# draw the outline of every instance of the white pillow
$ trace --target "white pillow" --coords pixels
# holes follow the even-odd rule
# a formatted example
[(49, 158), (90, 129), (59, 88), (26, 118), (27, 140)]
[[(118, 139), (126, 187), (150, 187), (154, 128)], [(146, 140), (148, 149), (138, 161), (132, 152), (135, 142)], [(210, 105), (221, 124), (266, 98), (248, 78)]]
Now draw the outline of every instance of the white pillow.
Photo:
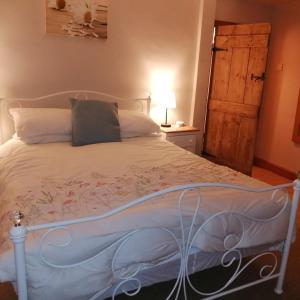
[(71, 139), (72, 124), (71, 123), (71, 109), (45, 108), (13, 108), (9, 110), (13, 118), (17, 137), (27, 144), (38, 143), (44, 143), (57, 142), (70, 141)]
[[(13, 108), (9, 110), (13, 118), (16, 132), (16, 138), (17, 138), (28, 144), (42, 143), (63, 142), (72, 140), (72, 128), (71, 111), (70, 109), (48, 108)], [(158, 132), (160, 132), (160, 127), (148, 116), (141, 112), (126, 110), (119, 110), (118, 112), (121, 132), (121, 137), (126, 138), (142, 136), (148, 136)]]
[(143, 113), (141, 112), (126, 110), (119, 110), (118, 113), (121, 132), (121, 136), (122, 138), (126, 138), (142, 136), (148, 136), (158, 132), (160, 132), (160, 127), (149, 117)]

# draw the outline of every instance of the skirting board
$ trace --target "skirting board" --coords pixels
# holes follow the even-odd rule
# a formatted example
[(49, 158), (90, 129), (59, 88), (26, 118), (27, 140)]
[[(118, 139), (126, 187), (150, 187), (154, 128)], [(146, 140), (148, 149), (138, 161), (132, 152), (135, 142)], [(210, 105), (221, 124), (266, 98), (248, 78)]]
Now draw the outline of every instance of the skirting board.
[(258, 157), (254, 157), (254, 165), (266, 169), (283, 177), (285, 177), (292, 180), (296, 179), (296, 173), (294, 173), (281, 167), (267, 161)]

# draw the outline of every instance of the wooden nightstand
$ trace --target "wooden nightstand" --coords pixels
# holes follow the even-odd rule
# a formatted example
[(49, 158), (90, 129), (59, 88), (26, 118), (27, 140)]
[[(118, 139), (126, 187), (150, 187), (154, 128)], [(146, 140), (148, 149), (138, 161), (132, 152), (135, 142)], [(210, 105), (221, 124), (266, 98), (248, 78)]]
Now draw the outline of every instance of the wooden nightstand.
[(200, 131), (199, 129), (189, 126), (185, 126), (183, 127), (175, 127), (165, 128), (161, 127), (162, 135), (164, 139), (178, 146), (191, 152), (196, 153), (196, 146)]

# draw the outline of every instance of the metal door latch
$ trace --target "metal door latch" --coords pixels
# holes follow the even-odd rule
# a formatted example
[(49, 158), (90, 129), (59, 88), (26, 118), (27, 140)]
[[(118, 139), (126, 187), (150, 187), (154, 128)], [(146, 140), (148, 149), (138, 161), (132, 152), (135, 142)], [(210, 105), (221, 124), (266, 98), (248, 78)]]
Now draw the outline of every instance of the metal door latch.
[(264, 74), (263, 72), (261, 76), (257, 76), (253, 74), (251, 74), (251, 80), (258, 81), (259, 80), (264, 81), (266, 79), (265, 72)]

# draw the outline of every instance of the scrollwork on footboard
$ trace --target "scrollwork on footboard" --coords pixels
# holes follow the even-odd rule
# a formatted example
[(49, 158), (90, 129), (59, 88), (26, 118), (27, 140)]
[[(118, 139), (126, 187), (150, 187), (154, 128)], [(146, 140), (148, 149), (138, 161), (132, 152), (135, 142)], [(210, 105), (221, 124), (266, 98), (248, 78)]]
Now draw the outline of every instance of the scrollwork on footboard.
[[(240, 289), (268, 280), (279, 277), (278, 286), (276, 292), (281, 292), (289, 247), (286, 251), (286, 245), (290, 246), (300, 191), (300, 182), (296, 181), (295, 192), (284, 250), (283, 261), (280, 272), (276, 272), (279, 264), (277, 256), (271, 250), (260, 253), (243, 263), (244, 250), (251, 246), (261, 246), (251, 234), (251, 225), (256, 224), (263, 226), (289, 212), (289, 198), (287, 194), (279, 193), (279, 191), (290, 186), (289, 184), (277, 187), (257, 190), (222, 184), (197, 184), (167, 189), (144, 197), (122, 207), (100, 216), (90, 217), (71, 221), (27, 227), (28, 232), (44, 229), (48, 230), (41, 237), (39, 247), (39, 256), (42, 263), (52, 268), (64, 269), (86, 266), (100, 275), (101, 269), (101, 255), (107, 255), (112, 279), (109, 285), (93, 295), (90, 300), (98, 299), (108, 291), (114, 300), (116, 295), (123, 292), (128, 296), (135, 296), (141, 291), (143, 284), (140, 275), (150, 269), (179, 261), (177, 277), (171, 290), (166, 299), (178, 299), (181, 291), (185, 300), (188, 300), (188, 290), (209, 299), (214, 299)], [(161, 226), (143, 224), (138, 228), (122, 232), (118, 232), (118, 236), (109, 241), (109, 246), (94, 250), (78, 261), (61, 259), (53, 249), (65, 250), (72, 249), (74, 243), (79, 245), (82, 237), (75, 232), (72, 226), (90, 222), (97, 222), (97, 228), (101, 228), (101, 221), (149, 200), (175, 192), (179, 192), (174, 216), (177, 221), (166, 226), (163, 222)], [(277, 210), (266, 217), (254, 215), (233, 209), (216, 212), (207, 210), (203, 204), (205, 199), (201, 189), (206, 187), (235, 189), (251, 193), (271, 192), (271, 200)], [(190, 268), (192, 260), (197, 260), (204, 253), (219, 253), (219, 266), (230, 271), (229, 277), (222, 286), (210, 291), (204, 291), (200, 284), (196, 286), (189, 276), (196, 270)], [(249, 267), (258, 260), (269, 256), (270, 262), (263, 264), (259, 270), (259, 279), (235, 288), (228, 289), (242, 273), (246, 272)], [(129, 250), (135, 244), (140, 256), (132, 258)], [(152, 249), (165, 249), (158, 253), (151, 253)], [(154, 248), (148, 247), (152, 243), (157, 243)], [(59, 240), (54, 240), (58, 232)], [(166, 248), (162, 247), (161, 243), (167, 244)], [(145, 243), (145, 235), (149, 241)]]
[[(259, 218), (247, 215), (237, 211), (223, 211), (215, 213), (203, 220), (201, 214), (202, 195), (199, 188), (190, 188), (180, 192), (177, 208), (179, 231), (175, 232), (172, 228), (163, 227), (142, 227), (125, 233), (109, 246), (112, 250), (111, 263), (111, 272), (115, 283), (105, 290), (101, 290), (90, 299), (96, 299), (104, 293), (107, 289), (112, 288), (112, 299), (114, 300), (117, 294), (122, 292), (129, 296), (135, 296), (140, 292), (143, 285), (139, 277), (140, 272), (156, 267), (176, 258), (180, 261), (179, 269), (175, 283), (167, 299), (178, 299), (181, 289), (186, 300), (188, 299), (187, 288), (202, 296), (209, 297), (222, 293), (253, 263), (263, 257), (269, 256), (272, 260), (272, 264), (267, 264), (261, 267), (259, 273), (260, 279), (266, 280), (272, 278), (278, 268), (278, 263), (276, 255), (270, 251), (257, 255), (244, 264), (242, 263), (243, 255), (241, 250), (245, 241), (247, 224), (256, 223), (266, 223), (276, 219), (285, 212), (289, 203), (288, 195), (278, 198), (278, 190), (272, 191), (271, 201), (280, 205), (279, 211), (267, 218)], [(210, 239), (215, 239), (217, 251), (222, 254), (220, 260), (220, 265), (224, 268), (234, 267), (229, 279), (219, 288), (213, 291), (207, 292), (195, 287), (190, 278), (189, 261), (194, 249), (201, 251), (209, 251)], [(168, 237), (169, 243), (173, 243), (172, 251), (162, 259), (150, 260), (139, 261), (128, 271), (128, 265), (119, 263), (119, 258), (128, 256), (126, 247), (137, 240), (142, 233), (154, 237), (161, 236)], [(74, 233), (70, 227), (66, 226), (51, 228), (43, 234), (40, 242), (39, 253), (41, 261), (50, 267), (63, 269), (83, 266), (89, 264), (101, 256), (107, 248), (78, 262), (65, 264), (55, 262), (47, 256), (46, 251), (49, 246), (60, 249), (71, 247), (74, 240)], [(193, 210), (186, 210), (183, 205), (191, 199), (186, 196), (191, 192), (195, 193)], [(64, 233), (64, 238), (56, 242), (49, 242), (50, 235), (57, 232)], [(217, 230), (220, 226), (225, 229), (221, 233)], [(143, 249), (142, 242), (139, 248)], [(131, 288), (127, 288), (129, 283)]]
[[(199, 197), (189, 230), (187, 234), (183, 224), (182, 204), (186, 190), (181, 195), (179, 201), (178, 209), (181, 228), (181, 239), (179, 240), (172, 232), (168, 231), (176, 241), (181, 258), (180, 267), (177, 279), (173, 288), (166, 300), (170, 300), (174, 295), (177, 300), (182, 287), (183, 289), (185, 299), (187, 299), (187, 284), (196, 293), (202, 296), (213, 296), (225, 290), (231, 284), (255, 261), (265, 256), (270, 256), (273, 260), (273, 265), (266, 265), (261, 267), (259, 274), (262, 279), (270, 278), (276, 270), (278, 264), (276, 255), (272, 252), (268, 252), (257, 255), (244, 265), (242, 265), (242, 253), (238, 248), (244, 237), (244, 231), (245, 231), (242, 219), (260, 222), (268, 222), (278, 217), (285, 210), (288, 203), (288, 196), (285, 200), (282, 209), (275, 215), (267, 219), (263, 219), (253, 218), (242, 214), (230, 212), (222, 212), (215, 214), (208, 219), (193, 233), (193, 229), (199, 210), (201, 198)], [(222, 287), (212, 292), (203, 292), (196, 288), (191, 282), (188, 269), (188, 262), (191, 252), (192, 247), (196, 240), (199, 233), (204, 230), (206, 225), (220, 217), (228, 215), (237, 219), (242, 229), (242, 235), (238, 236), (234, 234), (229, 234), (224, 237), (224, 249), (226, 250), (221, 259), (221, 266), (225, 268), (231, 267), (236, 260), (238, 263), (234, 273)], [(133, 274), (126, 278), (118, 278), (123, 280), (118, 285), (114, 291), (113, 298), (114, 300), (118, 290), (129, 281), (135, 281), (138, 285), (136, 290), (131, 293), (126, 292), (126, 290), (121, 290), (129, 296), (134, 296), (141, 290), (141, 282), (136, 277), (141, 269), (137, 269)], [(235, 239), (235, 243), (232, 247), (228, 246), (230, 240)], [(274, 200), (276, 193), (273, 193), (272, 200)], [(120, 247), (115, 255), (117, 255), (120, 251)], [(263, 274), (268, 268), (270, 270)], [(236, 254), (236, 257), (235, 257), (231, 254)]]
[[(122, 289), (122, 292), (129, 296), (134, 296), (138, 294), (142, 288), (142, 284), (140, 280), (136, 277), (140, 271), (149, 268), (156, 266), (150, 263), (139, 264), (134, 272), (128, 275), (122, 276), (122, 274), (118, 274), (116, 264), (117, 266), (117, 260), (118, 256), (122, 251), (123, 246), (137, 233), (148, 229), (142, 229), (137, 231), (130, 233), (127, 237), (119, 246), (114, 254), (112, 261), (112, 271), (115, 278), (120, 281), (114, 289), (113, 293), (112, 298), (114, 300), (117, 293), (121, 290), (122, 286), (126, 285), (129, 281), (137, 284), (137, 288), (133, 292), (129, 292), (125, 289)], [(173, 232), (166, 228), (152, 228), (156, 233), (160, 231), (169, 234), (178, 248), (179, 249), (181, 248), (180, 243), (176, 236)]]

